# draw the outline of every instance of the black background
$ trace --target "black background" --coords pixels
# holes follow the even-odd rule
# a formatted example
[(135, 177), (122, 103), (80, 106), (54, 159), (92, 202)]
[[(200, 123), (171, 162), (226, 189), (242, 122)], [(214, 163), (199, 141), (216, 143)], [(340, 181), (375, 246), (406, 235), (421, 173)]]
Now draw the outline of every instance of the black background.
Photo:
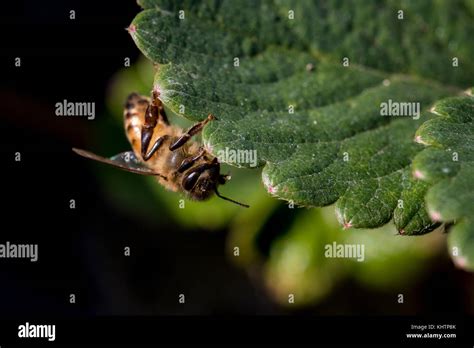
[[(58, 315), (70, 317), (100, 315), (160, 314), (273, 313), (274, 308), (261, 292), (255, 289), (244, 274), (228, 263), (225, 256), (225, 235), (221, 233), (189, 235), (166, 223), (160, 231), (121, 216), (102, 197), (98, 183), (86, 162), (70, 151), (73, 146), (84, 147), (94, 123), (83, 118), (57, 118), (54, 113), (54, 104), (63, 100), (96, 102), (96, 115), (101, 115), (110, 77), (124, 66), (124, 58), (129, 57), (133, 63), (140, 53), (125, 29), (141, 8), (133, 1), (40, 1), (2, 5), (1, 20), (4, 29), (1, 56), (0, 112), (2, 171), (2, 243), (39, 243), (39, 261), (32, 263), (27, 260), (4, 259), (0, 264), (0, 315), (4, 317), (31, 315)], [(187, 306), (178, 306), (178, 293), (187, 293)], [(122, 255), (125, 246), (131, 246), (132, 254), (128, 259)], [(76, 199), (76, 210), (69, 209), (69, 199)], [(21, 152), (22, 162), (14, 162), (16, 151)], [(69, 304), (70, 293), (76, 294), (76, 304)], [(77, 19), (69, 20), (69, 10), (75, 10)], [(21, 57), (21, 67), (15, 67), (15, 57)]]
[[(165, 223), (160, 231), (121, 216), (101, 197), (99, 184), (88, 166), (70, 151), (73, 146), (81, 147), (87, 142), (93, 122), (71, 118), (57, 118), (54, 114), (54, 104), (64, 99), (95, 102), (97, 115), (101, 113), (110, 77), (123, 67), (124, 57), (130, 57), (133, 64), (140, 53), (125, 30), (140, 8), (132, 1), (59, 1), (2, 2), (1, 15), (2, 30), (0, 100), (0, 133), (2, 169), (1, 197), (2, 201), (1, 242), (39, 243), (39, 261), (33, 264), (27, 260), (2, 260), (0, 264), (0, 318), (22, 320), (30, 318), (91, 318), (98, 315), (247, 314), (284, 314), (283, 310), (272, 303), (262, 289), (253, 286), (245, 274), (228, 263), (225, 253), (225, 237), (224, 233), (189, 235)], [(462, 278), (463, 274), (453, 272), (444, 259), (435, 278), (426, 280), (424, 293), (433, 292), (433, 298), (427, 297), (425, 307), (437, 313), (458, 313), (462, 310), (461, 295), (450, 280)], [(177, 293), (188, 293), (186, 307), (177, 303)], [(132, 247), (132, 257), (123, 257), (123, 246)], [(77, 209), (69, 210), (69, 201), (76, 199)], [(22, 162), (14, 162), (16, 151), (21, 152)], [(69, 304), (70, 293), (76, 294), (76, 304)], [(444, 295), (444, 303), (432, 303), (433, 299)], [(69, 19), (69, 10), (76, 10), (76, 20)], [(370, 306), (370, 299), (360, 299), (362, 306)], [(15, 57), (21, 57), (21, 67), (15, 67)], [(284, 325), (299, 326), (295, 321)], [(379, 325), (398, 325), (385, 322)], [(311, 332), (300, 332), (300, 337)], [(234, 320), (231, 325), (239, 326)], [(188, 320), (186, 325), (194, 325)]]

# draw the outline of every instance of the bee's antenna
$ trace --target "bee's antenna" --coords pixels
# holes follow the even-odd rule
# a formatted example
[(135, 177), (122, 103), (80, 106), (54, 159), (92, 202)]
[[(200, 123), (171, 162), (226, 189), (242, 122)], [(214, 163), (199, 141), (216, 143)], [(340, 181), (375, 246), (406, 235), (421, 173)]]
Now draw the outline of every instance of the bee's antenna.
[(218, 197), (222, 199), (226, 200), (241, 206), (244, 207), (249, 208), (250, 206), (236, 201), (229, 198), (225, 197), (221, 195), (220, 194), (217, 189), (218, 188), (215, 188), (215, 192)]

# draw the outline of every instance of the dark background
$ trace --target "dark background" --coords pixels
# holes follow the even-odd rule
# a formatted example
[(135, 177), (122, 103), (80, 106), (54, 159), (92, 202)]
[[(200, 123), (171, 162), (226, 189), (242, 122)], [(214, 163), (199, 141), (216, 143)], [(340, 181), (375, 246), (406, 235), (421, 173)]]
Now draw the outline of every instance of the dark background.
[[(84, 147), (93, 123), (74, 117), (57, 118), (54, 113), (54, 104), (65, 99), (72, 101), (93, 101), (96, 105), (96, 117), (101, 114), (110, 77), (123, 66), (124, 58), (129, 56), (133, 64), (140, 53), (125, 29), (140, 9), (134, 1), (30, 1), (2, 4), (1, 20), (3, 28), (1, 55), (0, 113), (2, 170), (2, 215), (1, 242), (39, 243), (39, 260), (33, 263), (28, 260), (3, 259), (0, 265), (0, 315), (6, 317), (16, 316), (21, 317), (27, 314), (74, 316), (104, 314), (153, 314), (272, 313), (274, 308), (261, 292), (252, 286), (244, 273), (229, 264), (225, 256), (225, 237), (223, 233), (193, 235), (179, 230), (165, 222), (160, 230), (120, 216), (103, 198), (96, 179), (86, 162), (71, 152), (71, 146)], [(178, 306), (178, 293), (187, 293), (186, 306)], [(131, 246), (131, 257), (123, 257), (124, 246)], [(69, 199), (76, 199), (76, 210), (69, 209)], [(69, 20), (70, 9), (76, 10), (76, 20)], [(76, 294), (76, 304), (69, 304), (70, 293)], [(14, 162), (14, 153), (21, 152), (21, 162)], [(15, 57), (21, 57), (21, 67), (14, 67)]]
[[(2, 31), (0, 99), (2, 175), (2, 214), (1, 243), (39, 243), (39, 261), (3, 259), (0, 263), (0, 315), (6, 318), (30, 315), (90, 316), (100, 314), (124, 315), (153, 314), (279, 314), (287, 312), (271, 301), (263, 289), (253, 284), (244, 272), (231, 265), (225, 255), (225, 233), (187, 233), (178, 229), (163, 216), (163, 223), (160, 229), (123, 216), (112, 207), (100, 193), (99, 183), (86, 162), (71, 152), (71, 147), (85, 147), (93, 125), (82, 118), (59, 118), (54, 115), (54, 104), (63, 100), (96, 102), (96, 118), (105, 107), (104, 102), (111, 76), (123, 66), (124, 57), (130, 57), (133, 64), (140, 54), (125, 29), (140, 9), (133, 0), (117, 2), (107, 1), (33, 1), (2, 4), (1, 17)], [(465, 312), (465, 295), (456, 284), (473, 281), (469, 274), (454, 270), (449, 259), (441, 259), (432, 267), (437, 271), (421, 281), (418, 290), (426, 295), (416, 304), (421, 312), (440, 314)], [(336, 306), (358, 313), (384, 310), (372, 306), (375, 295), (384, 301), (383, 295), (370, 294), (349, 283), (332, 295), (328, 302), (317, 308), (308, 307), (303, 313), (323, 313)], [(186, 306), (179, 306), (177, 299), (178, 293), (186, 293)], [(129, 258), (123, 256), (124, 246), (131, 246), (132, 254)], [(69, 209), (69, 199), (76, 199), (76, 210)], [(21, 152), (22, 162), (14, 162), (16, 151)], [(69, 304), (70, 293), (76, 294), (76, 304)], [(69, 19), (70, 9), (76, 10), (76, 20)], [(14, 67), (15, 57), (21, 57), (21, 67)]]

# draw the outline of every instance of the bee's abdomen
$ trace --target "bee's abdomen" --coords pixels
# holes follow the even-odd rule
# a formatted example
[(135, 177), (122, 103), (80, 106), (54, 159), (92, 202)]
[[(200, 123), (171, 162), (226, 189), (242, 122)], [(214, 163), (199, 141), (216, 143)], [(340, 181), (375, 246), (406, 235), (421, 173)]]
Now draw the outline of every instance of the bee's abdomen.
[(136, 93), (131, 93), (128, 97), (125, 104), (124, 113), (124, 123), (126, 135), (135, 153), (140, 153), (141, 135), (141, 130), (144, 123), (145, 113), (150, 102), (148, 98), (140, 95)]

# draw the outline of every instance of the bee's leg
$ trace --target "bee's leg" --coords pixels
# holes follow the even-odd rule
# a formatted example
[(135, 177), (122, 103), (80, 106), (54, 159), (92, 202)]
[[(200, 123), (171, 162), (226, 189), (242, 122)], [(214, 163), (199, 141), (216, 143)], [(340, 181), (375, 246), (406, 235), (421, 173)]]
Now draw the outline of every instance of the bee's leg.
[(160, 141), (161, 137), (156, 141), (151, 150), (147, 153), (148, 148), (153, 135), (154, 129), (159, 121), (169, 125), (163, 106), (161, 102), (158, 98), (158, 93), (154, 91), (153, 94), (153, 98), (152, 102), (148, 106), (145, 113), (144, 122), (141, 129), (141, 154), (144, 160), (147, 161), (159, 147), (164, 139)]
[(164, 108), (163, 104), (159, 98), (159, 94), (157, 91), (153, 90), (152, 95), (152, 105), (157, 108), (158, 108), (158, 113), (160, 121), (168, 125), (169, 125), (169, 122), (166, 114)]
[(199, 159), (207, 152), (203, 149), (201, 149), (195, 156), (189, 157), (184, 159), (181, 163), (177, 171), (180, 173), (182, 173), (188, 169)]
[(160, 147), (163, 143), (168, 137), (168, 135), (164, 135), (156, 140), (156, 141), (148, 152), (147, 152), (144, 156), (142, 151), (142, 156), (144, 161), (148, 161), (153, 155)]
[(141, 156), (145, 159), (147, 152), (148, 147), (152, 138), (154, 129), (157, 125), (159, 114), (158, 109), (153, 105), (148, 105), (145, 115), (145, 120), (142, 126), (141, 131)]
[(216, 119), (215, 118), (212, 114), (209, 114), (207, 118), (204, 120), (194, 125), (185, 133), (180, 136), (175, 142), (170, 145), (169, 150), (173, 151), (179, 148), (185, 144), (191, 137), (201, 132), (203, 128), (206, 124), (212, 120)]

